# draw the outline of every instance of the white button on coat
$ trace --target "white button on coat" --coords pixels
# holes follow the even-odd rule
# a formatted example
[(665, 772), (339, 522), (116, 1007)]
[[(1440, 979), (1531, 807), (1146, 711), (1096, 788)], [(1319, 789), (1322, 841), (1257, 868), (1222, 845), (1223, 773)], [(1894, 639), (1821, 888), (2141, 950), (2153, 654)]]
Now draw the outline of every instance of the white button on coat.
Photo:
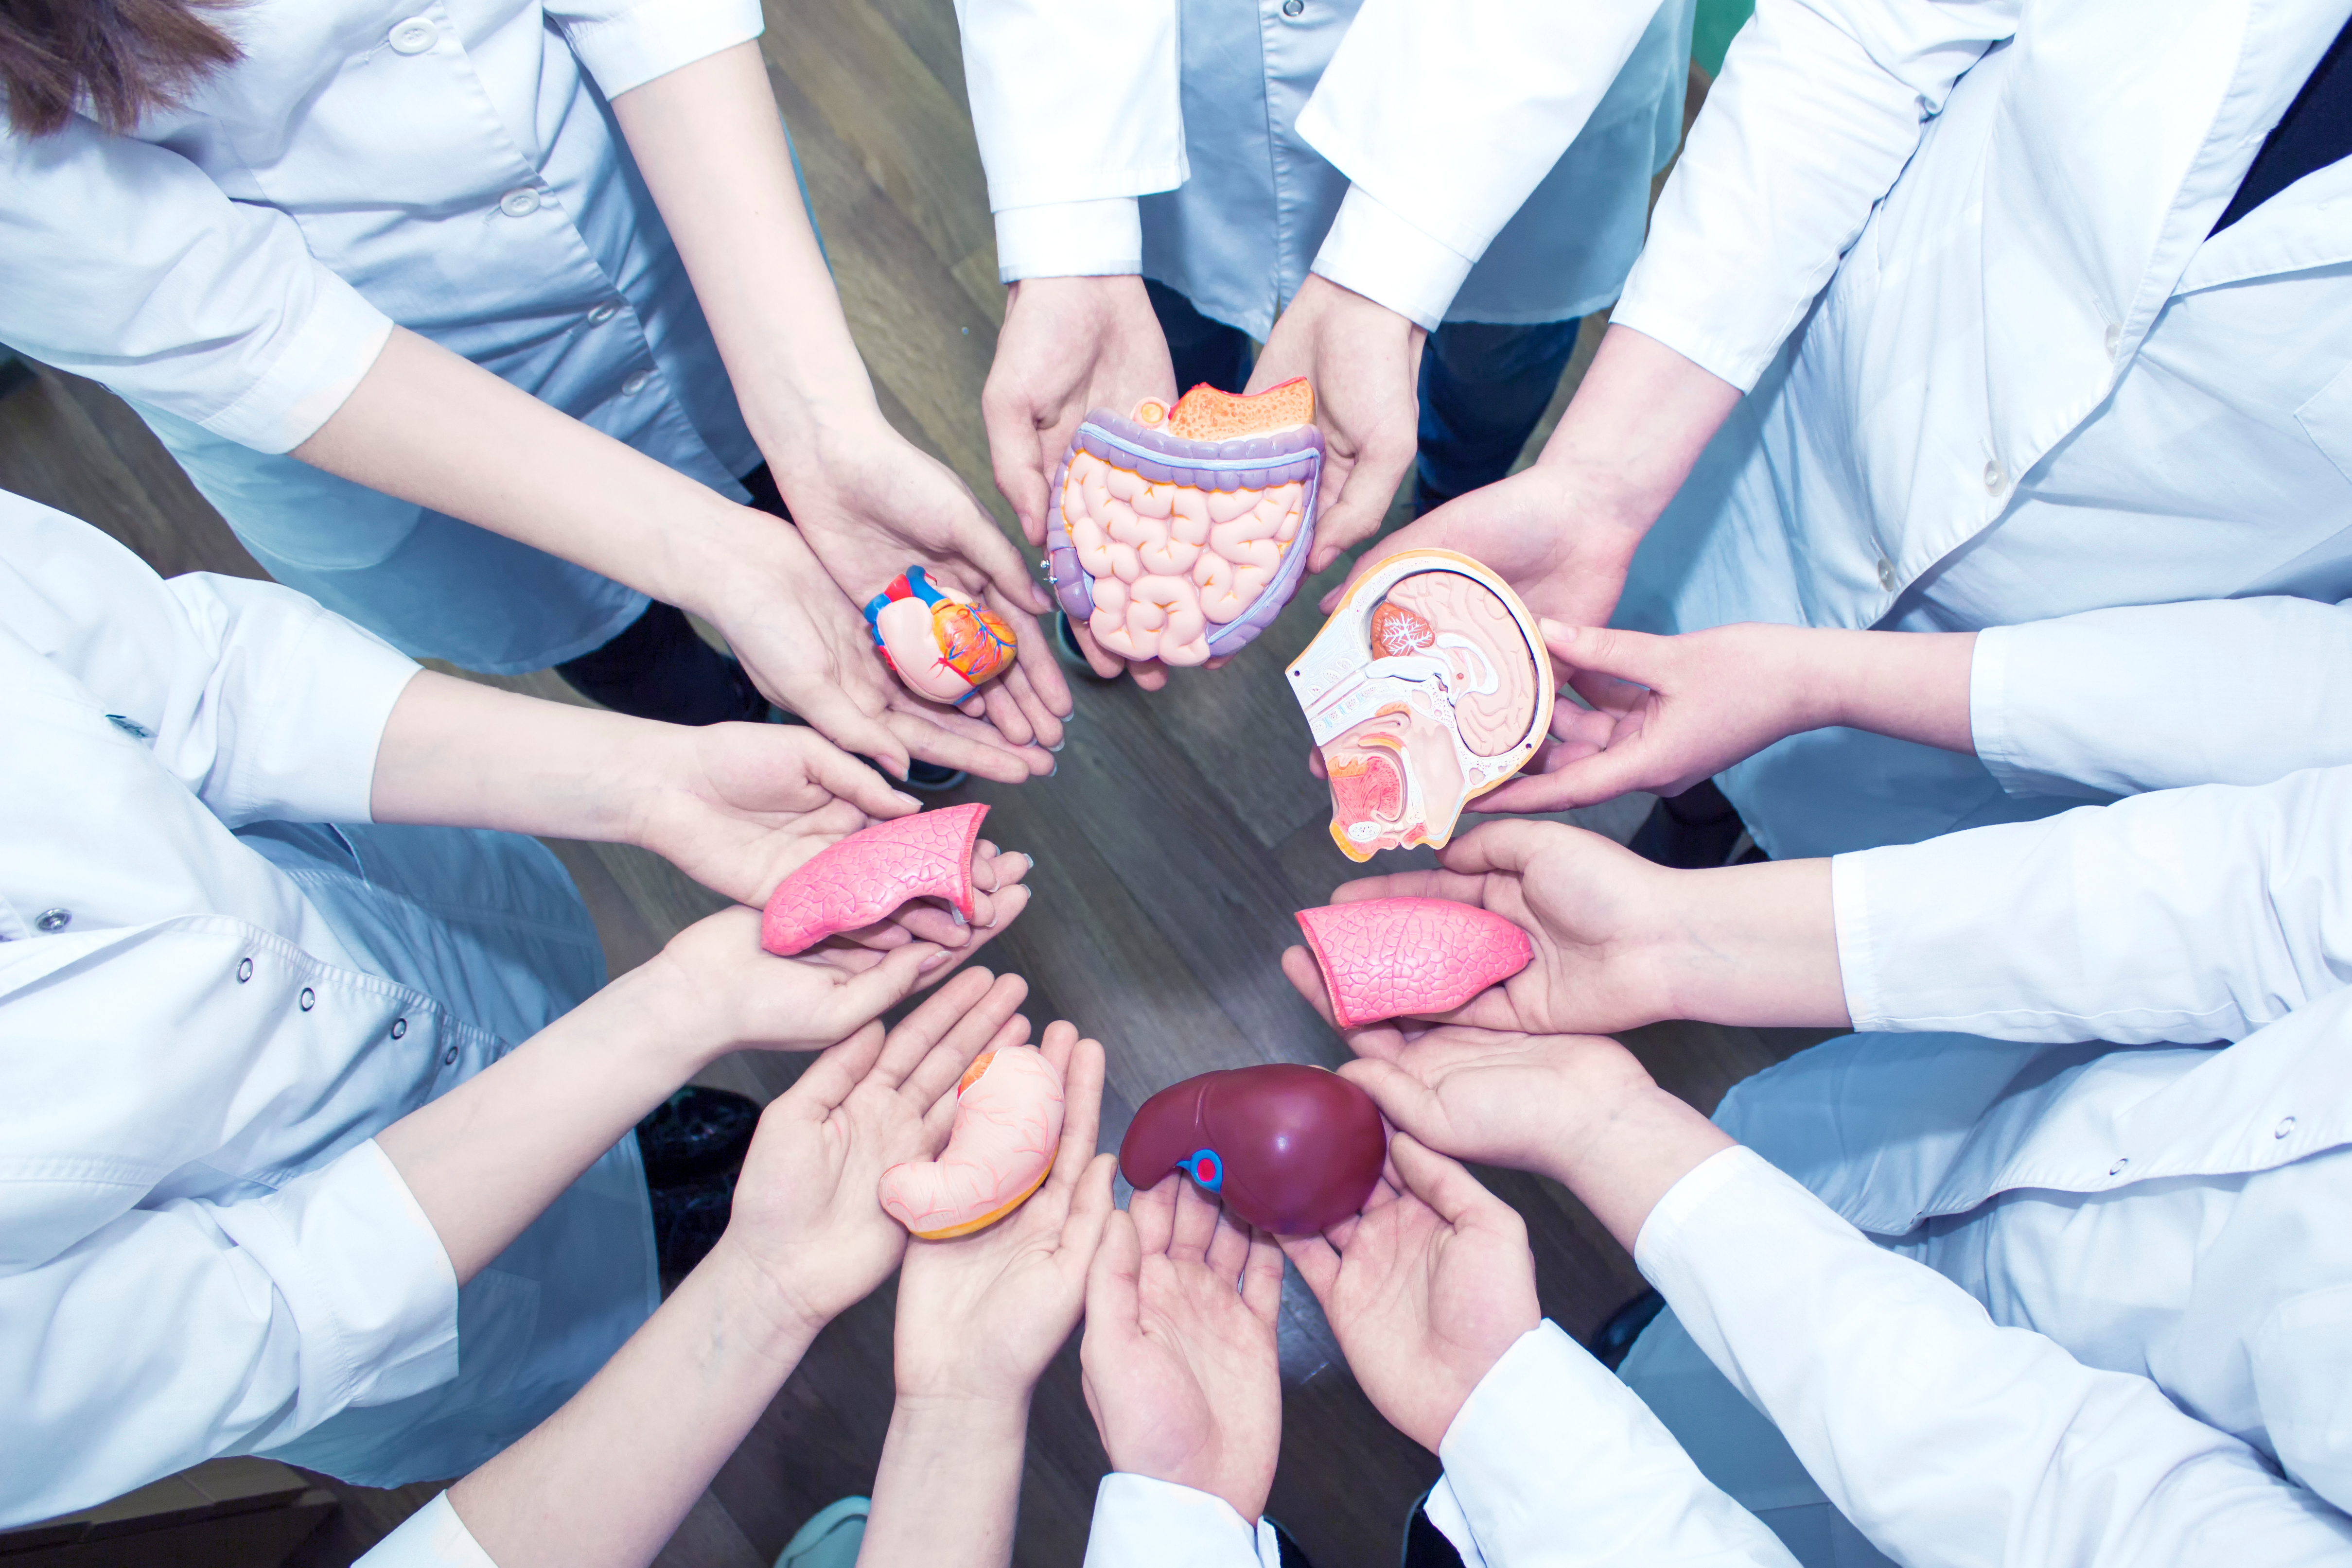
[(499, 201), (499, 209), (507, 216), (516, 218), (528, 216), (537, 212), (541, 204), (540, 193), (534, 189), (524, 187), (508, 192)]
[(588, 314), (587, 319), (592, 325), (601, 325), (610, 320), (618, 311), (618, 306), (609, 300), (593, 308)]
[(1890, 591), (1895, 590), (1897, 580), (1895, 570), (1892, 562), (1882, 555), (1876, 565), (1877, 577), (1882, 589)]
[(438, 40), (439, 31), (437, 25), (428, 17), (412, 16), (394, 25), (388, 36), (389, 46), (397, 53), (404, 56), (415, 56), (430, 50)]
[(624, 395), (634, 396), (642, 392), (650, 382), (651, 378), (649, 371), (639, 371), (629, 375), (621, 385)]

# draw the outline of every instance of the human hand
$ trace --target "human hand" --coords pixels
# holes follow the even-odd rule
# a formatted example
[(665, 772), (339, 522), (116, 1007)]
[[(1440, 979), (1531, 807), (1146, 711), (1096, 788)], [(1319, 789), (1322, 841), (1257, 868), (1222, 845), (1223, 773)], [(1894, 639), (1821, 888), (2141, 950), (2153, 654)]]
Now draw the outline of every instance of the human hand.
[[(1139, 276), (1025, 278), (1010, 286), (992, 368), (981, 399), (995, 480), (1033, 548), (1044, 546), (1053, 476), (1085, 415), (1099, 407), (1125, 415), (1147, 397), (1172, 402), (1178, 393), (1167, 345)], [(1082, 621), (1072, 622), (1080, 649), (1097, 674), (1109, 680), (1128, 669), (1144, 690), (1163, 687), (1167, 672), (1154, 661), (1131, 665), (1096, 644)]]
[(1129, 1211), (1110, 1215), (1087, 1282), (1086, 1330), (1080, 1352), (1086, 1397), (1113, 1468), (1215, 1494), (1252, 1522), (1262, 1513), (1280, 1448), (1281, 1403), (1275, 1323), (1282, 1288), (1282, 1256), (1271, 1239), (1235, 1225), (1181, 1174), (1172, 1174), (1152, 1188), (1134, 1194)]
[(1362, 1212), (1318, 1235), (1279, 1241), (1317, 1298), (1352, 1373), (1372, 1404), (1391, 1425), (1433, 1453), (1475, 1386), (1515, 1342), (1541, 1321), (1525, 1221), (1462, 1167), (1401, 1132), (1390, 1140), (1388, 1168)]
[(945, 1144), (952, 1121), (955, 1083), (978, 1053), (1026, 1041), (1029, 1024), (1014, 1011), (1027, 990), (1020, 977), (971, 969), (955, 977), (888, 1033), (873, 1022), (815, 1059), (793, 1087), (766, 1108), (737, 1182), (730, 1218), (719, 1246), (767, 1281), (769, 1308), (781, 1318), (816, 1329), (868, 1293), (898, 1265), (908, 1239), (906, 1230), (882, 1210), (875, 1193), (883, 1170), (903, 1161), (930, 1157)]
[(1306, 569), (1310, 572), (1323, 571), (1346, 549), (1375, 534), (1418, 448), (1418, 375), (1427, 331), (1401, 314), (1311, 272), (1273, 328), (1244, 390), (1253, 394), (1298, 376), (1309, 378), (1315, 393), (1315, 422), (1325, 439), (1315, 543)]
[(1065, 1111), (1061, 1139), (1046, 1181), (1012, 1216), (977, 1233), (945, 1240), (911, 1239), (899, 1278), (893, 1364), (899, 1400), (1026, 1402), (1037, 1379), (1076, 1326), (1084, 1306), (1088, 1271), (1111, 1206), (1112, 1155), (1094, 1155), (1104, 1073), (1103, 1048), (1058, 1020), (1047, 1027), (1040, 1049), (1064, 1074)]

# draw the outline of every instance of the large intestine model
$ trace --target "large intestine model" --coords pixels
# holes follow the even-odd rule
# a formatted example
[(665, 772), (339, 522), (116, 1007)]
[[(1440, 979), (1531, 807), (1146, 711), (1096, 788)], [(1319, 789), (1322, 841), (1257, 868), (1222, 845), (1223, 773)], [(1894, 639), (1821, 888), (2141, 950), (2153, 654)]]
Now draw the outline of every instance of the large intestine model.
[(1172, 406), (1147, 398), (1128, 416), (1096, 409), (1082, 423), (1055, 476), (1049, 499), (1046, 562), (1060, 606), (1104, 648), (1124, 659), (1187, 666), (1235, 652), (1268, 626), (1299, 585), (1311, 548), (1323, 443), (1313, 423), (1314, 394), (1303, 377), (1246, 397), (1196, 385)]

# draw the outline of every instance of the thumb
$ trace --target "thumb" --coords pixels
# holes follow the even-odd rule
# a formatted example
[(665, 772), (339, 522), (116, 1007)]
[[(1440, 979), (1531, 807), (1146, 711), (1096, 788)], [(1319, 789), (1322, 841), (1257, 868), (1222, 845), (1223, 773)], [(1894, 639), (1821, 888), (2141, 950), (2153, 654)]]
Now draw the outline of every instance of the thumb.
[(1389, 1124), (1425, 1142), (1443, 1142), (1446, 1117), (1434, 1090), (1410, 1071), (1390, 1061), (1374, 1058), (1360, 1058), (1340, 1066), (1338, 1072), (1368, 1092)]
[(1025, 538), (1032, 546), (1043, 545), (1049, 482), (1044, 465), (1054, 457), (1044, 450), (1045, 436), (1026, 399), (1007, 395), (992, 384), (984, 386), (981, 402), (984, 430), (990, 451), (994, 485), (1013, 509)]
[(903, 781), (908, 770), (909, 751), (885, 723), (864, 713), (839, 687), (826, 683), (815, 683), (804, 693), (771, 691), (767, 682), (761, 681), (761, 690), (803, 720), (825, 738), (850, 754), (872, 758), (890, 778)]
[(1498, 873), (1520, 876), (1565, 825), (1511, 819), (1489, 821), (1454, 841), (1439, 852), (1440, 862), (1447, 871), (1469, 876)]
[(1412, 447), (1365, 450), (1347, 473), (1338, 496), (1322, 507), (1316, 527), (1316, 540), (1307, 565), (1309, 571), (1325, 570), (1342, 552), (1375, 534), (1413, 456)]
[(920, 800), (893, 789), (873, 767), (847, 753), (820, 734), (788, 729), (782, 732), (796, 740), (803, 753), (803, 766), (808, 779), (835, 797), (877, 820), (906, 816), (921, 809)]
[(1646, 686), (1655, 686), (1666, 672), (1674, 639), (1606, 627), (1580, 627), (1567, 625), (1547, 618), (1539, 623), (1549, 650), (1559, 662), (1575, 670), (1600, 673)]
[(956, 954), (929, 942), (914, 941), (891, 949), (882, 960), (838, 983), (825, 1010), (822, 1031), (839, 1037), (869, 1024), (936, 977), (930, 971)]
[(1412, 1193), (1446, 1221), (1458, 1228), (1476, 1217), (1480, 1210), (1500, 1203), (1463, 1165), (1432, 1149), (1414, 1137), (1402, 1132), (1391, 1140), (1389, 1156), (1395, 1169)]

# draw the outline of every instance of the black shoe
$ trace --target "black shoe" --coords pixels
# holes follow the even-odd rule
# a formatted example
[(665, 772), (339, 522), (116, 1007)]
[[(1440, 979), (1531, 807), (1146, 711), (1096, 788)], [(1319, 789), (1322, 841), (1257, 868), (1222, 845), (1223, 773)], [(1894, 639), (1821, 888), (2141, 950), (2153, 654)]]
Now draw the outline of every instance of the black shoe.
[(690, 1084), (671, 1096), (638, 1124), (636, 1133), (649, 1187), (658, 1189), (738, 1169), (750, 1145), (761, 1111), (757, 1103), (739, 1093)]
[[(1661, 799), (1627, 844), (1629, 848), (1654, 862), (1675, 869), (1703, 869), (1719, 867), (1727, 863), (1747, 830), (1735, 807), (1710, 780), (1703, 780), (1679, 795)], [(1758, 851), (1753, 858), (1766, 858)]]
[(905, 788), (918, 792), (935, 793), (954, 789), (968, 781), (969, 772), (918, 759), (911, 760)]
[(1642, 1333), (1665, 1306), (1662, 1295), (1654, 1290), (1646, 1290), (1620, 1307), (1596, 1332), (1590, 1348), (1595, 1358), (1614, 1373)]
[(1084, 678), (1098, 683), (1107, 683), (1107, 678), (1096, 671), (1086, 656), (1076, 639), (1070, 618), (1066, 612), (1056, 609), (1055, 614), (1053, 633), (1055, 652), (1063, 663)]
[(735, 1176), (731, 1170), (677, 1185), (650, 1189), (653, 1223), (659, 1266), (665, 1280), (673, 1282), (689, 1273), (711, 1250), (725, 1229), (730, 1214)]
[(555, 666), (559, 674), (577, 691), (608, 709), (638, 717), (696, 726), (734, 721), (765, 721), (771, 707), (738, 661), (702, 640), (681, 610), (656, 601), (627, 628), (602, 646)]

